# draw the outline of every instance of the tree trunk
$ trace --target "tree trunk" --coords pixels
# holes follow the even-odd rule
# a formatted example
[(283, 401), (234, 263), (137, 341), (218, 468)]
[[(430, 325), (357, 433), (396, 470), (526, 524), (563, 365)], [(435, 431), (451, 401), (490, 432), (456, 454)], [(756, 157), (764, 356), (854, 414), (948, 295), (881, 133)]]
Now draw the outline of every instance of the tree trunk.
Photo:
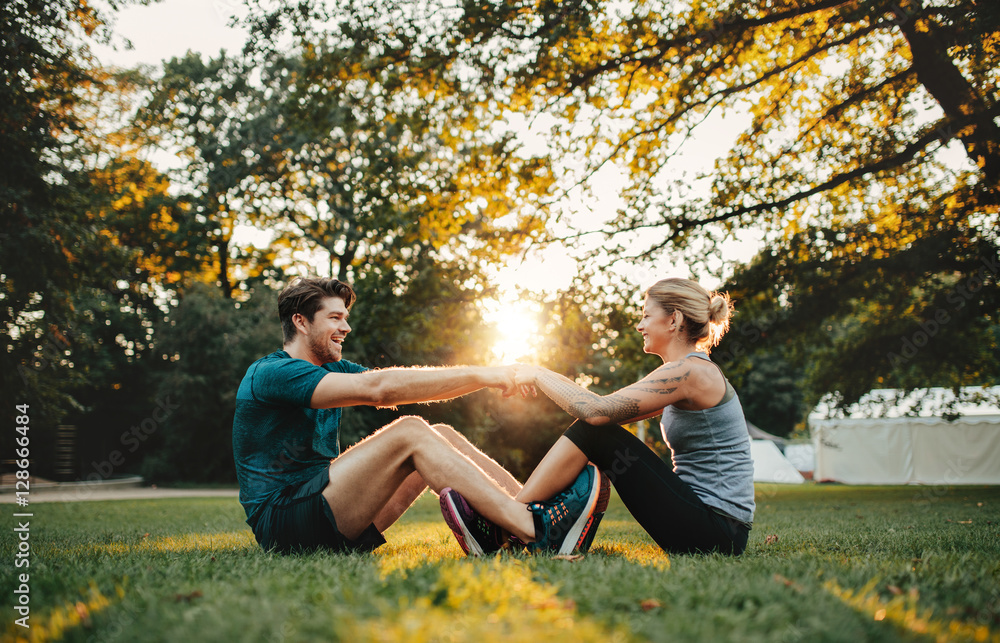
[(356, 255), (358, 248), (357, 243), (348, 240), (344, 252), (339, 258), (339, 270), (337, 279), (345, 283), (350, 283), (350, 267)]
[(224, 295), (227, 299), (231, 299), (233, 287), (228, 275), (229, 264), (228, 255), (229, 239), (221, 237), (218, 244), (219, 270), (219, 280), (220, 286)]
[(911, 0), (893, 6), (897, 23), (909, 44), (913, 65), (919, 80), (942, 108), (949, 122), (941, 131), (942, 141), (956, 136), (963, 144), (969, 157), (980, 169), (986, 180), (988, 191), (996, 191), (1000, 178), (1000, 131), (993, 118), (990, 108), (948, 56), (947, 49), (938, 36), (933, 22), (923, 17), (924, 9), (923, 0)]

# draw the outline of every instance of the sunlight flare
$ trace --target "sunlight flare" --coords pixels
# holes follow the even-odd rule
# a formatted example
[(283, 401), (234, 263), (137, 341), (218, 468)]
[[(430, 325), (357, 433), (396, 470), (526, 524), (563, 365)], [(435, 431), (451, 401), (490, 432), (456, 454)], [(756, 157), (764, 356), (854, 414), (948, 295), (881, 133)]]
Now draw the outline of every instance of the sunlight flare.
[(501, 301), (489, 302), (484, 314), (486, 321), (494, 326), (494, 340), (491, 348), (492, 358), (498, 363), (507, 364), (519, 361), (530, 362), (541, 346), (540, 311), (537, 303), (510, 296)]

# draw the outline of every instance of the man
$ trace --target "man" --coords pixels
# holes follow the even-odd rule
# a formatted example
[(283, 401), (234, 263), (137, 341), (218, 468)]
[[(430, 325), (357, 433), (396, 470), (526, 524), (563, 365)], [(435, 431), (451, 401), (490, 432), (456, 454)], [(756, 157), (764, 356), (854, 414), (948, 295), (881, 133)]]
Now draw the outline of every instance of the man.
[(396, 368), (370, 370), (341, 358), (343, 342), (352, 329), (347, 320), (356, 295), (348, 285), (335, 279), (294, 279), (278, 296), (284, 348), (256, 361), (249, 368), (238, 389), (233, 431), (234, 452), (242, 502), (256, 539), (264, 549), (282, 551), (323, 548), (339, 551), (369, 551), (385, 542), (382, 535), (428, 486), (440, 495), (445, 516), (464, 551), (475, 554), (497, 550), (512, 536), (531, 548), (567, 552), (593, 539), (593, 514), (603, 512), (606, 499), (600, 494), (602, 479), (594, 470), (585, 470), (572, 486), (548, 501), (526, 504), (513, 499), (522, 486), (506, 471), (450, 427), (411, 416), (398, 419), (340, 454), (339, 423), (343, 407), (366, 405), (382, 407), (447, 400), (488, 387), (501, 389), (506, 397), (516, 392), (513, 367)]

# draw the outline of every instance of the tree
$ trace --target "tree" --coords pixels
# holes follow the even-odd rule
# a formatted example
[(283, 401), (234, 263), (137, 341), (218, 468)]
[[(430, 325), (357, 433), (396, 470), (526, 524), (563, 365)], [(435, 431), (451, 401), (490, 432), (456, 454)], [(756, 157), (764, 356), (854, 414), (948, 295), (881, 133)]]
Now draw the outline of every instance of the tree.
[(226, 297), (237, 296), (248, 287), (246, 283), (272, 270), (275, 252), (237, 243), (234, 236), (241, 225), (251, 226), (264, 217), (257, 204), (262, 172), (275, 162), (267, 153), (281, 123), (276, 114), (275, 88), (248, 70), (239, 60), (223, 54), (207, 63), (196, 52), (167, 61), (151, 87), (151, 96), (138, 117), (158, 146), (174, 150), (185, 163), (173, 172), (173, 184), (179, 191), (180, 206), (186, 214), (179, 237), (202, 242), (191, 243), (187, 254), (193, 265), (185, 275), (187, 286), (194, 281), (214, 282)]
[[(15, 0), (0, 7), (5, 44), (2, 50), (3, 112), (0, 116), (0, 192), (3, 198), (3, 215), (0, 219), (0, 249), (2, 281), (0, 319), (7, 341), (0, 362), (3, 407), (9, 411), (15, 403), (30, 403), (40, 442), (67, 413), (77, 412), (89, 403), (78, 395), (89, 386), (97, 386), (94, 370), (111, 374), (115, 370), (88, 360), (99, 352), (115, 352), (119, 360), (148, 342), (147, 326), (154, 308), (150, 286), (135, 282), (163, 266), (171, 251), (154, 247), (142, 230), (169, 228), (169, 198), (158, 173), (115, 140), (109, 140), (96, 120), (103, 104), (115, 99), (126, 103), (135, 90), (136, 78), (99, 69), (89, 55), (89, 43), (108, 40), (109, 17), (81, 2)], [(95, 314), (108, 301), (137, 318), (127, 323), (114, 313), (95, 321)], [(91, 334), (91, 322), (110, 332), (107, 341)]]
[[(337, 33), (301, 33), (288, 51), (257, 56), (263, 79), (275, 79), (269, 101), (280, 107), (275, 120), (282, 125), (264, 150), (274, 161), (261, 175), (259, 211), (285, 251), (328, 257), (329, 275), (352, 283), (359, 295), (353, 314), (359, 321), (348, 347), (348, 357), (368, 366), (480, 363), (487, 344), (477, 300), (493, 291), (483, 262), (499, 262), (542, 231), (540, 207), (529, 200), (553, 180), (543, 161), (509, 154), (507, 140), (481, 136), (477, 118), (455, 108), (465, 96), (437, 83), (441, 74), (414, 74), (396, 50), (362, 43)], [(474, 402), (463, 400), (452, 404), (419, 408), (419, 414), (465, 429), (483, 424), (484, 415)], [(393, 419), (399, 412), (357, 408), (344, 416), (344, 446)], [(313, 271), (299, 260), (291, 271)]]
[[(748, 266), (738, 269), (726, 286), (738, 303), (733, 334), (721, 345), (723, 362), (736, 364), (739, 372), (780, 355), (789, 362), (788, 370), (802, 373), (797, 387), (803, 401), (802, 415), (826, 394), (835, 391), (841, 404), (850, 404), (873, 388), (915, 389), (936, 386), (956, 388), (973, 384), (986, 385), (1000, 383), (1000, 364), (997, 359), (1000, 298), (997, 276), (1000, 266), (996, 245), (982, 226), (960, 221), (942, 221), (924, 215), (905, 218), (898, 231), (909, 242), (897, 249), (892, 238), (874, 239), (867, 222), (819, 229), (811, 228), (790, 236), (783, 249), (765, 249)], [(943, 218), (953, 214), (946, 203), (933, 211)]]
[[(498, 45), (517, 43), (527, 52), (498, 83), (527, 109), (546, 110), (567, 120), (562, 141), (568, 151), (582, 147), (589, 153), (587, 171), (616, 159), (629, 167), (630, 200), (617, 231), (651, 229), (665, 233), (647, 252), (684, 240), (689, 232), (715, 222), (730, 226), (767, 224), (777, 229), (800, 220), (805, 208), (822, 221), (848, 212), (819, 209), (813, 195), (856, 198), (857, 210), (882, 203), (888, 190), (904, 193), (934, 181), (942, 146), (955, 138), (966, 150), (980, 195), (994, 195), (1000, 176), (996, 97), (997, 70), (994, 39), (1000, 35), (1000, 11), (993, 4), (968, 1), (926, 6), (921, 2), (816, 0), (783, 2), (697, 3), (690, 6), (640, 2), (628, 8), (599, 2), (489, 8), (466, 4), (464, 18), (453, 27), (473, 51), (465, 58), (485, 64), (495, 61)], [(713, 110), (734, 111), (749, 106), (752, 124), (712, 175), (712, 198), (678, 203), (666, 198), (677, 182), (661, 174), (675, 150), (670, 137), (686, 135)], [(960, 171), (958, 179), (943, 176), (942, 184), (960, 188), (971, 177)]]
[(774, 435), (788, 436), (801, 427), (810, 408), (805, 399), (813, 389), (806, 380), (805, 371), (794, 350), (805, 344), (791, 327), (789, 320), (792, 316), (786, 306), (776, 305), (775, 301), (749, 288), (741, 289), (741, 282), (733, 280), (728, 285), (730, 294), (739, 302), (729, 330), (710, 356), (723, 370), (739, 395), (747, 420)]
[(48, 370), (63, 359), (68, 340), (66, 333), (73, 317), (71, 295), (80, 279), (94, 279), (93, 270), (80, 262), (73, 246), (98, 244), (95, 231), (89, 228), (85, 211), (73, 195), (83, 182), (79, 169), (61, 159), (80, 155), (67, 140), (78, 127), (72, 112), (74, 87), (94, 81), (85, 69), (86, 48), (70, 32), (75, 29), (92, 33), (100, 23), (98, 15), (75, 2), (7, 2), (0, 9), (4, 41), (1, 72), (4, 80), (0, 93), (4, 107), (0, 120), (0, 192), (4, 209), (0, 221), (0, 254), (3, 258), (0, 319), (7, 341), (0, 366), (5, 414), (17, 403), (35, 402), (35, 420), (54, 420), (67, 403)]
[(446, 261), (494, 261), (519, 249), (542, 230), (539, 207), (530, 205), (526, 196), (545, 190), (553, 179), (542, 160), (511, 155), (506, 140), (480, 136), (478, 118), (456, 107), (465, 97), (412, 70), (396, 51), (364, 46), (337, 34), (316, 33), (304, 38), (286, 58), (273, 57), (272, 74), (284, 78), (286, 91), (281, 118), (284, 127), (274, 146), (282, 150), (271, 171), (273, 200), (267, 206), (287, 217), (288, 235), (329, 256), (330, 274), (348, 281), (371, 260), (391, 256), (402, 262), (425, 246)]

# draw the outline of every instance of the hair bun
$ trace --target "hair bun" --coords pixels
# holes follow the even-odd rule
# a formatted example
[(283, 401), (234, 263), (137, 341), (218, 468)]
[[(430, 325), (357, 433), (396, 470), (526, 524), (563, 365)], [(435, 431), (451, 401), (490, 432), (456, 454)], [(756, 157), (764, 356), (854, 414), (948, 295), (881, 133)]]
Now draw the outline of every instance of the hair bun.
[(729, 321), (733, 313), (733, 306), (728, 294), (709, 291), (693, 280), (681, 278), (666, 278), (658, 281), (646, 291), (645, 296), (651, 299), (668, 315), (678, 310), (684, 317), (685, 332), (689, 340), (696, 343), (700, 350), (708, 351), (718, 343), (729, 327)]
[(732, 302), (727, 293), (720, 293), (716, 292), (710, 296), (709, 309), (709, 322), (717, 324), (727, 324), (732, 314), (733, 310)]

